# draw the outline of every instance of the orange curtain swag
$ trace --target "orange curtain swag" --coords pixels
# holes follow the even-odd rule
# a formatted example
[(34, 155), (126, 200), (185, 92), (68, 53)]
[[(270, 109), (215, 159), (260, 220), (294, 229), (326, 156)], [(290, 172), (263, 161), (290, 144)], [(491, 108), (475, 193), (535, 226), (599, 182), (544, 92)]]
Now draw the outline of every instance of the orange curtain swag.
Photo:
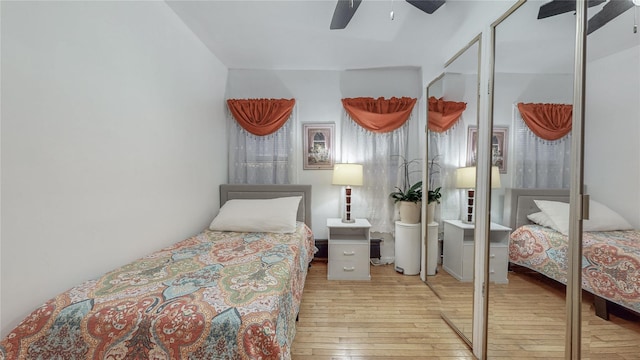
[(522, 103), (518, 103), (517, 105), (524, 121), (531, 131), (539, 137), (543, 139), (551, 141), (560, 139), (566, 135), (571, 131), (572, 123), (572, 105), (558, 104)]
[(295, 99), (228, 99), (227, 104), (229, 109), (236, 120), (244, 129), (254, 135), (261, 136), (272, 134), (281, 128), (289, 118), (295, 104)]
[(368, 97), (360, 97), (358, 98), (346, 98), (342, 99), (343, 106), (352, 119), (358, 124), (367, 130), (378, 133), (384, 133), (393, 131), (399, 128), (407, 121), (410, 116), (417, 99), (406, 97), (398, 98), (394, 97), (387, 99), (380, 97), (376, 99)]
[(428, 100), (428, 129), (435, 132), (444, 132), (453, 126), (460, 117), (462, 113), (466, 108), (466, 103), (464, 102), (445, 101), (442, 98), (438, 99), (432, 96)]

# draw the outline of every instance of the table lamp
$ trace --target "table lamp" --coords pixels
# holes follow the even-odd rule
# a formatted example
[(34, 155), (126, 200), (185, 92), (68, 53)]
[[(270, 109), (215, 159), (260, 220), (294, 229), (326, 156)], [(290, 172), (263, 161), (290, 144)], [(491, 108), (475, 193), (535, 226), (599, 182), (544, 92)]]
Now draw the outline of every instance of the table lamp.
[[(466, 213), (464, 213), (462, 221), (465, 223), (473, 223), (475, 219), (474, 214), (475, 186), (476, 186), (476, 166), (459, 168), (456, 171), (456, 188), (466, 189), (466, 195), (465, 204), (462, 208), (466, 207)], [(492, 166), (491, 171), (491, 188), (497, 188), (501, 187), (500, 180), (500, 174), (498, 166)]]
[(362, 186), (363, 182), (363, 168), (362, 164), (341, 163), (342, 164), (335, 164), (334, 166), (332, 182), (333, 185), (341, 185), (346, 186), (345, 191), (345, 204), (344, 213), (342, 219), (342, 223), (351, 223), (355, 222), (355, 219), (351, 217), (351, 206), (352, 204), (351, 199), (352, 191), (351, 186)]

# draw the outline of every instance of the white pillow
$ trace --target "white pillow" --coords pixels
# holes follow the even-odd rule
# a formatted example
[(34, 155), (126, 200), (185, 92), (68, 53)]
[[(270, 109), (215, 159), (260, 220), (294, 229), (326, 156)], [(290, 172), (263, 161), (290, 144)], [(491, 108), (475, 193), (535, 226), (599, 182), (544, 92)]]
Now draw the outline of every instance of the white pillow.
[(629, 230), (633, 229), (632, 225), (626, 221), (623, 217), (603, 204), (590, 199), (590, 219), (583, 222), (583, 231), (604, 231), (625, 230)]
[(261, 232), (294, 233), (296, 226), (296, 219), (301, 196), (295, 196), (270, 199), (235, 199), (227, 201), (220, 209), (219, 213), (213, 220), (209, 227), (210, 230), (227, 231), (250, 232)]
[(538, 212), (527, 215), (527, 218), (536, 224), (551, 228), (555, 225), (544, 212), (540, 211), (541, 212)]
[(567, 203), (554, 201), (540, 200), (534, 200), (538, 208), (548, 217), (549, 223), (547, 226), (565, 235), (569, 234), (568, 233), (569, 223), (569, 204)]
[[(629, 230), (633, 228), (623, 217), (606, 206), (594, 200), (590, 200), (590, 219), (583, 221), (583, 231), (602, 231)], [(541, 200), (534, 200), (539, 209), (549, 218), (550, 222), (547, 226), (566, 235), (568, 234), (569, 222), (569, 203)]]

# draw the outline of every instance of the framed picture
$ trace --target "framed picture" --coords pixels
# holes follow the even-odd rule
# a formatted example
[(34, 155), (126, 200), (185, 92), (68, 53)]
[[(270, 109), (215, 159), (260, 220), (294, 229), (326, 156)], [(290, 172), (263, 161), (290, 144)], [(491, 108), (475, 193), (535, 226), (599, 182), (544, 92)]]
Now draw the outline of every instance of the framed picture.
[(303, 169), (308, 170), (329, 170), (333, 169), (334, 163), (334, 137), (335, 123), (305, 123), (303, 126), (304, 148)]
[[(504, 127), (494, 127), (491, 144), (492, 152), (492, 165), (497, 166), (503, 175), (507, 172), (508, 140), (508, 128)], [(475, 166), (477, 162), (477, 137), (478, 129), (474, 126), (470, 126), (468, 130), (467, 151), (467, 166)]]

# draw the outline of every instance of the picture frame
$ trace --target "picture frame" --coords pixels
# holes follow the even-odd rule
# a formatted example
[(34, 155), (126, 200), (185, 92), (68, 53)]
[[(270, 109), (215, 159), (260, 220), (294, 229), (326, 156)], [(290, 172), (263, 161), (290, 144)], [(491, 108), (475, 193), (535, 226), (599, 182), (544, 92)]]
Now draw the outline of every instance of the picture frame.
[[(497, 166), (499, 169), (501, 174), (507, 174), (508, 152), (508, 127), (493, 127), (492, 143), (492, 166)], [(477, 139), (478, 129), (474, 126), (469, 126), (467, 144), (467, 166), (475, 166), (477, 162)]]
[(303, 157), (303, 170), (332, 170), (334, 166), (334, 158), (335, 154), (334, 143), (335, 123), (304, 123), (303, 126), (304, 152)]

